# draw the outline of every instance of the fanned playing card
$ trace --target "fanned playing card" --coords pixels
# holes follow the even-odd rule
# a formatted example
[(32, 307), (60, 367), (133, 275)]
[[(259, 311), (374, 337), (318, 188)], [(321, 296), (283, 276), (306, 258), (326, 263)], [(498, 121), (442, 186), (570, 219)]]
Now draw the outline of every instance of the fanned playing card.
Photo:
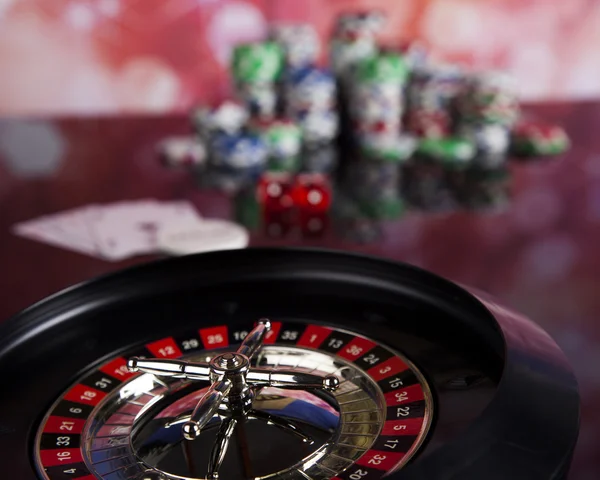
[(96, 215), (90, 223), (90, 227), (97, 244), (100, 255), (108, 259), (117, 260), (134, 255), (153, 253), (156, 249), (156, 239), (159, 231), (169, 225), (183, 223), (193, 224), (199, 222), (201, 218), (193, 207), (186, 202), (175, 202), (161, 203), (154, 201), (143, 201), (141, 202), (121, 202), (99, 210)]
[(13, 233), (24, 237), (81, 253), (114, 261), (122, 260), (134, 255), (154, 253), (157, 249), (156, 240), (162, 229), (179, 225), (193, 227), (203, 220), (191, 203), (184, 201), (159, 202), (151, 199), (142, 200), (124, 201), (106, 205), (92, 205), (46, 216), (14, 225), (12, 229)]
[(85, 207), (81, 209), (76, 209), (45, 216), (15, 225), (12, 230), (15, 234), (35, 240), (51, 244), (55, 246), (73, 250), (82, 253), (95, 256), (98, 252), (91, 232), (88, 226), (88, 216), (93, 213), (94, 207)]

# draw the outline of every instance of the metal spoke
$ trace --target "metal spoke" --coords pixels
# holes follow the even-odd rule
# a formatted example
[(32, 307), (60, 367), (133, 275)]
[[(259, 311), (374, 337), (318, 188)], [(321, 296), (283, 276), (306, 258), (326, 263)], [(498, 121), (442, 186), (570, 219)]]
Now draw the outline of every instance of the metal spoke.
[(237, 423), (236, 419), (229, 417), (223, 419), (209, 458), (207, 480), (217, 480), (219, 477), (218, 472), (224, 460), (228, 447), (230, 439), (235, 429)]
[(210, 380), (210, 369), (209, 365), (200, 363), (191, 363), (183, 361), (166, 359), (145, 359), (137, 357), (133, 357), (128, 360), (127, 365), (129, 371), (134, 372), (138, 371), (153, 374), (159, 376), (163, 376), (175, 378), (184, 378), (192, 380), (202, 380), (206, 381)]
[(246, 380), (253, 385), (296, 389), (317, 388), (332, 391), (338, 388), (340, 382), (338, 378), (332, 375), (323, 376), (291, 370), (274, 370), (258, 368), (252, 368), (247, 374)]
[(182, 424), (190, 420), (191, 416), (191, 414), (182, 414), (178, 416), (173, 420), (165, 423), (165, 428), (169, 428), (178, 425)]
[(262, 347), (264, 339), (271, 328), (271, 322), (267, 319), (261, 319), (250, 333), (244, 338), (243, 342), (237, 351), (237, 353), (250, 358)]
[(218, 410), (222, 400), (228, 393), (232, 386), (231, 382), (227, 380), (223, 380), (213, 384), (197, 405), (188, 421), (183, 424), (183, 437), (188, 440), (193, 440), (198, 437), (202, 429), (212, 418)]

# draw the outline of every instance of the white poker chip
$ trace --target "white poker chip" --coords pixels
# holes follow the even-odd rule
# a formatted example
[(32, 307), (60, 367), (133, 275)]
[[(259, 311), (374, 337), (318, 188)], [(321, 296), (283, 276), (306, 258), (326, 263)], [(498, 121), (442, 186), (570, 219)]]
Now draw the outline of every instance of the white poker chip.
[(213, 219), (207, 219), (193, 226), (176, 225), (163, 229), (157, 236), (157, 246), (162, 252), (173, 255), (185, 255), (212, 251), (240, 249), (247, 247), (249, 243), (249, 232), (243, 227), (230, 221)]

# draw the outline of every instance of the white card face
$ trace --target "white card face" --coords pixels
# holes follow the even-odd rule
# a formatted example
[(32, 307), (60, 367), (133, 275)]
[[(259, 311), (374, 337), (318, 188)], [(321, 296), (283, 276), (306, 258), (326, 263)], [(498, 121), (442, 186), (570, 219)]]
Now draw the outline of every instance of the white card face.
[(123, 202), (99, 209), (97, 216), (89, 224), (101, 255), (112, 260), (120, 260), (138, 254), (148, 253), (152, 251), (152, 232), (155, 227), (156, 213), (154, 203), (137, 203)]
[(60, 221), (53, 218), (45, 218), (19, 224), (13, 227), (13, 232), (24, 237), (43, 242), (59, 247), (72, 250), (90, 255), (94, 255), (97, 253), (94, 244), (76, 236), (67, 235), (60, 225)]
[(200, 221), (200, 217), (190, 205), (183, 202), (173, 202), (161, 204), (153, 201), (144, 201), (142, 202), (123, 202), (102, 208), (91, 222), (91, 229), (96, 240), (100, 254), (108, 259), (115, 260), (123, 259), (133, 255), (151, 253), (156, 251), (156, 240), (158, 232), (166, 225), (177, 222), (187, 223)]
[(168, 226), (193, 227), (203, 220), (193, 205), (185, 201), (158, 202), (151, 199), (144, 200), (124, 201), (104, 206), (100, 205), (91, 205), (54, 214), (14, 225), (12, 230), (15, 234), (63, 248), (114, 261), (122, 260), (134, 255), (153, 253), (157, 251), (156, 240), (160, 232)]
[(162, 222), (163, 226), (167, 225), (183, 223), (188, 223), (193, 224), (202, 221), (202, 218), (199, 213), (192, 204), (186, 201), (174, 201), (170, 202), (164, 202), (160, 204), (160, 208), (164, 211), (164, 217), (162, 217)]
[(73, 239), (73, 241), (80, 241), (95, 248), (95, 242), (91, 231), (89, 228), (89, 223), (90, 219), (94, 214), (97, 208), (96, 206), (87, 206), (80, 208), (71, 210), (52, 215), (57, 229), (68, 239)]

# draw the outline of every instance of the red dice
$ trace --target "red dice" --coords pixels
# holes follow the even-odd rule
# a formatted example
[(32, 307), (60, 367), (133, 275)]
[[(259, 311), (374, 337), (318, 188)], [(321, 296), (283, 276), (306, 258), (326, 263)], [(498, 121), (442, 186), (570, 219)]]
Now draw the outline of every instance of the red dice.
[(266, 172), (261, 178), (259, 182), (257, 191), (258, 199), (264, 211), (273, 213), (278, 212), (283, 212), (294, 208), (293, 189), (293, 178), (289, 173), (281, 172)]
[(296, 207), (301, 211), (315, 213), (323, 213), (328, 211), (331, 205), (332, 199), (332, 195), (331, 186), (326, 175), (315, 173), (301, 173), (296, 176), (292, 193), (293, 201)]

